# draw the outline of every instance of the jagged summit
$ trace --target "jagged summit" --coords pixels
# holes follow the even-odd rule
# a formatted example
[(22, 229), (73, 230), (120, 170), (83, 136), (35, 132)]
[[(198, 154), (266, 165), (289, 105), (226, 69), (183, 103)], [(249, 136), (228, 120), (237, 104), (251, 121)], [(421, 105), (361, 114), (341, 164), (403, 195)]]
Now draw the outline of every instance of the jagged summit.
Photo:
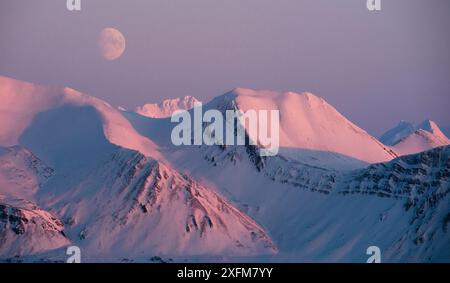
[(165, 118), (169, 117), (177, 110), (188, 110), (194, 107), (194, 103), (199, 102), (199, 100), (192, 96), (186, 96), (182, 98), (168, 99), (163, 101), (159, 103), (154, 103), (146, 104), (135, 109), (135, 112), (141, 115), (152, 118)]
[[(173, 125), (168, 118), (151, 119), (133, 112), (114, 109), (107, 103), (69, 88), (40, 86), (0, 77), (0, 212), (0, 261), (15, 260), (20, 261), (65, 260), (65, 249), (69, 244), (81, 247), (83, 262), (151, 261), (154, 257), (166, 261), (260, 261), (364, 261), (366, 248), (375, 243), (383, 247), (383, 261), (448, 261), (449, 193), (449, 147), (442, 147), (419, 154), (396, 158), (390, 162), (366, 164), (395, 157), (394, 153), (347, 119), (323, 99), (309, 93), (262, 91), (236, 89), (205, 104), (203, 109), (234, 110), (280, 110), (281, 154), (268, 157), (258, 156), (258, 146), (188, 146), (176, 147), (169, 141)], [(414, 133), (438, 134), (437, 125), (430, 122)]]
[[(140, 135), (122, 113), (102, 100), (80, 93), (70, 88), (38, 86), (2, 77), (0, 81), (0, 192), (0, 260), (49, 251), (73, 244), (82, 247), (85, 259), (94, 261), (107, 260), (119, 261), (124, 255), (145, 260), (155, 255), (255, 255), (276, 253), (277, 249), (266, 232), (252, 219), (212, 189), (175, 170), (160, 154), (159, 148), (147, 137)], [(36, 209), (26, 209), (14, 199), (24, 199)]]
[(398, 154), (403, 155), (421, 152), (433, 148), (450, 144), (450, 141), (444, 133), (442, 132), (437, 123), (431, 120), (425, 120), (418, 124), (402, 121), (395, 127), (389, 130), (380, 137), (380, 141), (387, 145), (392, 146), (393, 148)]

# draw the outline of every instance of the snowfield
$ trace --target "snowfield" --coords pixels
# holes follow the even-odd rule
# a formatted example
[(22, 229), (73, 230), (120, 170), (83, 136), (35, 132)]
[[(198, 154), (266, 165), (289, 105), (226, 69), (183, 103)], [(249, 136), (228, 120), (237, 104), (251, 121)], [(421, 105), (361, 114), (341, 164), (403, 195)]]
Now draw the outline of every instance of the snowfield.
[[(310, 93), (278, 92), (237, 89), (216, 98), (204, 105), (204, 109), (233, 110), (280, 110), (280, 153), (273, 157), (260, 157), (258, 146), (173, 146), (169, 138), (173, 125), (169, 116), (177, 109), (191, 110), (195, 98), (166, 101), (160, 104), (149, 104), (134, 111), (118, 110), (103, 101), (68, 88), (39, 86), (0, 76), (0, 225), (0, 261), (64, 261), (66, 248), (72, 244), (80, 247), (83, 262), (239, 261), (243, 262), (366, 262), (366, 248), (374, 245), (380, 247), (383, 262), (450, 262), (450, 145), (428, 142), (424, 145), (417, 140), (422, 130), (443, 142), (449, 141), (435, 123), (414, 127), (402, 127), (389, 133), (383, 144), (343, 116), (324, 100)], [(409, 156), (411, 146), (415, 154)]]
[(435, 122), (430, 120), (425, 120), (419, 124), (415, 124), (402, 121), (395, 127), (384, 134), (380, 139), (384, 144), (391, 146), (398, 154), (403, 155), (418, 153), (427, 150), (437, 147), (442, 146), (450, 145), (450, 139), (448, 139)]

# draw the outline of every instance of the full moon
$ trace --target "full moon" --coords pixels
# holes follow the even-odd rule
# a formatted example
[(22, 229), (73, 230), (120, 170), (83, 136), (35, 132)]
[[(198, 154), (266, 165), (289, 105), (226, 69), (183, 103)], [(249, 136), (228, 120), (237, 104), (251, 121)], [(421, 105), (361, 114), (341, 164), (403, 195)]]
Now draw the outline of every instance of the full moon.
[(100, 53), (105, 59), (110, 61), (118, 59), (122, 55), (125, 50), (125, 38), (122, 33), (118, 30), (113, 28), (107, 27), (109, 28), (104, 28), (101, 32), (98, 40), (98, 44)]

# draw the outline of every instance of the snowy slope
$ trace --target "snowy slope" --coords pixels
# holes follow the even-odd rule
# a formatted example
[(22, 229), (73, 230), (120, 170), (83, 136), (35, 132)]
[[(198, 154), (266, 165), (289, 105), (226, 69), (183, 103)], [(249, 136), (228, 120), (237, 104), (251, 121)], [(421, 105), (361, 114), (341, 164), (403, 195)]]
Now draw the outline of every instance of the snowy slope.
[(329, 188), (335, 182), (337, 171), (356, 169), (366, 166), (369, 161), (388, 160), (396, 156), (392, 151), (346, 119), (327, 103), (321, 99), (311, 94), (281, 93), (263, 91), (259, 92), (246, 89), (237, 89), (214, 99), (203, 106), (203, 112), (213, 108), (222, 111), (238, 109), (244, 111), (249, 109), (264, 110), (280, 110), (280, 149), (278, 155), (268, 158), (259, 156), (260, 146), (183, 146), (177, 147), (173, 146), (170, 139), (171, 130), (175, 125), (168, 119), (153, 119), (140, 116), (132, 112), (123, 113), (141, 134), (150, 138), (159, 145), (167, 159), (184, 170), (184, 164), (193, 169), (197, 167), (202, 168), (207, 175), (208, 168), (203, 168), (203, 165), (222, 168), (229, 163), (236, 167), (234, 173), (239, 177), (242, 164), (248, 162), (267, 179), (279, 184), (284, 183), (314, 191), (329, 193)]
[(437, 147), (448, 145), (450, 144), (450, 140), (445, 137), (441, 138), (425, 130), (419, 129), (407, 137), (403, 139), (395, 145), (393, 147), (398, 154), (402, 155), (406, 155), (421, 152)]
[[(21, 194), (35, 201), (54, 215), (59, 215), (52, 218), (55, 223), (39, 224), (48, 218), (49, 212), (34, 207), (29, 209), (31, 214), (22, 215), (23, 205), (17, 206), (16, 199), (11, 198), (15, 193), (0, 188), (0, 192), (5, 195), (0, 202), (9, 214), (5, 215), (4, 232), (0, 236), (5, 245), (0, 248), (0, 259), (7, 259), (19, 255), (32, 255), (72, 244), (82, 248), (84, 261), (120, 261), (126, 258), (134, 260), (146, 261), (155, 256), (168, 257), (202, 255), (255, 255), (276, 253), (277, 249), (265, 231), (255, 222), (245, 214), (235, 208), (224, 198), (188, 177), (155, 160), (134, 151), (113, 146), (106, 153), (94, 153), (90, 156), (96, 161), (90, 165), (89, 170), (76, 170), (59, 167), (50, 178), (40, 185), (34, 195), (27, 192)], [(22, 226), (28, 227), (33, 223), (45, 227), (49, 226), (50, 230), (39, 231), (37, 227), (31, 226), (25, 236), (14, 232)], [(21, 171), (19, 180), (37, 178), (41, 171), (31, 171), (25, 177)], [(11, 212), (23, 219), (23, 224), (11, 223)], [(37, 216), (47, 217), (43, 220), (34, 221)], [(9, 162), (7, 169), (11, 169), (16, 164)], [(65, 251), (59, 251), (58, 261)], [(17, 186), (21, 191), (28, 188)], [(21, 160), (15, 166), (22, 166)], [(4, 164), (0, 164), (2, 171)]]
[(6, 199), (0, 195), (0, 259), (9, 258), (33, 254), (49, 250), (53, 250), (68, 245), (70, 242), (66, 237), (63, 231), (64, 227), (62, 222), (55, 216), (41, 209), (31, 202), (15, 199)]
[(152, 118), (165, 118), (169, 117), (177, 110), (188, 110), (193, 108), (195, 103), (199, 101), (195, 97), (189, 96), (185, 96), (184, 98), (168, 99), (163, 101), (159, 103), (146, 104), (142, 106), (136, 107), (135, 112), (141, 115)]
[[(296, 148), (337, 153), (343, 155), (366, 162), (377, 162), (389, 160), (396, 156), (392, 151), (367, 133), (344, 117), (334, 108), (321, 98), (309, 93), (301, 93), (287, 92), (283, 93), (271, 91), (259, 91), (248, 89), (238, 88), (210, 102), (220, 107), (226, 104), (230, 105), (244, 112), (250, 109), (259, 110), (280, 110), (280, 147), (285, 148)], [(213, 107), (212, 105), (206, 105), (206, 108)], [(251, 138), (256, 140), (256, 136)]]
[(215, 254), (229, 255), (274, 253), (276, 248), (262, 228), (247, 216), (235, 208), (223, 198), (200, 184), (193, 181), (187, 176), (178, 173), (169, 167), (139, 153), (123, 149), (116, 149), (110, 156), (98, 163), (98, 167), (80, 181), (73, 180), (69, 182), (61, 177), (54, 178), (46, 188), (38, 194), (39, 202), (55, 211), (65, 220), (67, 233), (74, 242), (81, 247), (85, 255), (85, 260), (94, 261), (119, 261), (124, 257), (145, 260), (155, 255), (164, 256)]
[[(405, 230), (405, 234), (392, 246), (392, 253), (403, 253), (416, 260), (422, 258), (449, 259), (450, 238), (449, 234), (450, 222), (450, 146), (437, 148), (414, 155), (405, 156), (383, 164), (374, 164), (367, 168), (356, 172), (350, 179), (340, 192), (344, 194), (368, 194), (386, 198), (400, 199), (409, 218), (410, 227)], [(392, 255), (394, 257), (398, 257), (402, 254)], [(409, 250), (404, 248), (409, 245)]]
[[(153, 255), (215, 255), (264, 254), (276, 252), (276, 247), (263, 229), (249, 217), (235, 208), (225, 199), (207, 187), (174, 170), (161, 156), (157, 146), (149, 139), (138, 134), (121, 113), (102, 101), (65, 88), (46, 88), (5, 78), (1, 78), (0, 97), (12, 105), (2, 104), (1, 116), (11, 122), (1, 125), (2, 131), (1, 140), (5, 143), (18, 143), (12, 147), (2, 147), (0, 153), (0, 193), (4, 199), (4, 206), (18, 215), (22, 213), (22, 206), (17, 206), (10, 201), (16, 197), (30, 199), (44, 209), (40, 215), (52, 213), (61, 219), (57, 224), (57, 233), (49, 233), (30, 227), (31, 232), (26, 234), (27, 242), (22, 243), (22, 237), (6, 229), (0, 241), (7, 243), (0, 255), (0, 260), (16, 255), (32, 255), (38, 252), (50, 251), (68, 243), (76, 244), (83, 248), (84, 259), (91, 261), (119, 261), (125, 256), (146, 261)], [(62, 242), (59, 235), (64, 230), (67, 239)], [(20, 242), (25, 252), (16, 249)], [(34, 100), (47, 102), (34, 104)], [(52, 246), (46, 242), (59, 243)]]
[[(261, 171), (255, 170), (254, 164), (247, 158), (238, 159), (238, 166), (228, 162), (224, 163), (218, 162), (214, 167), (208, 162), (202, 163), (202, 155), (189, 155), (185, 152), (177, 152), (179, 169), (199, 179), (209, 183), (238, 205), (238, 207), (258, 221), (269, 231), (279, 251), (276, 256), (258, 258), (258, 260), (277, 261), (364, 262), (367, 258), (365, 251), (371, 245), (379, 246), (382, 251), (382, 261), (387, 262), (399, 262), (450, 261), (450, 256), (448, 252), (450, 246), (449, 227), (450, 200), (448, 192), (450, 185), (450, 147), (443, 147), (433, 151), (399, 158), (387, 163), (374, 164), (367, 168), (347, 171), (333, 171), (297, 164), (287, 164), (302, 170), (295, 170), (282, 166), (266, 168)], [(270, 180), (264, 175), (268, 172), (275, 174), (275, 180)], [(285, 172), (289, 178), (285, 175), (277, 172)], [(184, 154), (188, 155), (189, 159), (184, 158)], [(419, 220), (416, 215), (422, 215)]]
[(418, 129), (422, 129), (427, 131), (431, 133), (439, 139), (443, 140), (448, 139), (447, 136), (443, 133), (439, 127), (436, 122), (430, 120), (426, 120), (424, 121), (418, 125)]
[(58, 248), (66, 245), (70, 243), (63, 232), (64, 228), (62, 222), (55, 216), (41, 209), (34, 202), (34, 196), (54, 174), (54, 170), (46, 165), (45, 163), (28, 150), (19, 146), (15, 146), (10, 148), (0, 147), (0, 252), (1, 258), (28, 255)]
[(322, 99), (308, 93), (301, 94), (293, 93), (280, 93), (268, 91), (256, 91), (245, 89), (237, 89), (216, 98), (204, 105), (203, 110), (216, 109), (223, 112), (237, 109), (243, 111), (250, 109), (263, 110), (280, 110), (280, 149), (278, 155), (271, 157), (261, 157), (259, 153), (260, 147), (251, 145), (243, 146), (173, 146), (170, 139), (171, 130), (175, 125), (168, 119), (153, 119), (140, 116), (132, 112), (123, 113), (141, 134), (150, 138), (159, 145), (165, 157), (176, 167), (190, 172), (194, 170), (200, 171), (207, 175), (211, 167), (225, 168), (230, 164), (235, 168), (230, 176), (239, 176), (238, 181), (246, 178), (245, 174), (241, 174), (242, 167), (248, 164), (274, 186), (278, 184), (287, 184), (296, 187), (328, 194), (333, 186), (340, 172), (365, 167), (369, 161), (388, 160), (396, 156), (392, 151), (346, 119)]
[(340, 154), (364, 161), (369, 162), (383, 161), (391, 159), (394, 155), (367, 133), (349, 121), (324, 100), (310, 93), (304, 93), (300, 94), (291, 92), (285, 93), (267, 92), (261, 92), (245, 89), (237, 89), (233, 92), (236, 94), (236, 104), (239, 109), (245, 111), (254, 107), (257, 109), (278, 109), (281, 115), (280, 144), (282, 147), (293, 148), (299, 148), (331, 152)]
[[(352, 159), (361, 163), (368, 163), (386, 161), (397, 156), (389, 147), (384, 145), (348, 120), (322, 99), (309, 93), (300, 94), (291, 92), (281, 93), (270, 91), (259, 91), (239, 88), (215, 98), (203, 106), (203, 110), (216, 109), (221, 111), (234, 110), (246, 111), (250, 109), (257, 110), (280, 110), (280, 154), (304, 161), (305, 152), (315, 152), (322, 156), (328, 155), (341, 156), (345, 159)], [(152, 139), (161, 147), (170, 147), (172, 143), (170, 139), (172, 127), (176, 126), (167, 119), (154, 119), (142, 117), (131, 112), (124, 112), (125, 115), (139, 132), (139, 133)], [(257, 137), (251, 137), (254, 141), (258, 141)], [(338, 168), (341, 164), (335, 162)], [(193, 110), (190, 110), (192, 116)], [(314, 158), (305, 158), (311, 160)]]
[[(152, 137), (163, 149), (165, 155), (176, 168), (213, 187), (233, 201), (240, 208), (266, 227), (279, 250), (277, 256), (259, 257), (255, 260), (280, 261), (337, 261), (364, 262), (367, 257), (365, 253), (368, 246), (377, 245), (383, 250), (383, 261), (450, 261), (450, 254), (443, 252), (449, 247), (448, 234), (442, 224), (450, 210), (447, 193), (436, 209), (429, 209), (429, 214), (433, 216), (433, 221), (420, 223), (425, 232), (438, 235), (423, 242), (414, 225), (410, 225), (418, 208), (405, 210), (409, 202), (410, 195), (406, 194), (402, 197), (385, 195), (384, 191), (364, 190), (349, 190), (348, 185), (364, 187), (369, 185), (358, 175), (369, 176), (372, 169), (365, 169), (366, 163), (341, 154), (318, 150), (295, 148), (282, 148), (279, 155), (272, 157), (259, 157), (257, 146), (191, 146), (175, 148), (170, 146), (170, 126), (165, 121), (142, 118), (128, 112), (126, 116), (141, 134)], [(419, 158), (415, 167), (432, 166), (431, 170), (425, 172), (430, 175), (423, 182), (424, 186), (432, 187), (438, 194), (448, 187), (448, 177), (442, 179), (437, 186), (435, 182), (438, 175), (448, 176), (449, 164), (444, 161), (449, 158), (448, 149), (441, 156), (443, 163), (429, 163), (426, 158)], [(205, 105), (203, 110), (210, 109), (228, 110), (238, 106), (235, 93), (231, 92)], [(403, 159), (399, 158), (389, 163), (374, 164), (381, 170), (374, 180), (385, 180), (388, 185), (396, 173), (397, 163), (403, 164)], [(420, 185), (422, 179), (420, 170), (416, 169), (402, 178), (402, 183), (394, 183), (400, 190), (403, 183)], [(417, 196), (418, 203), (426, 203), (428, 198), (427, 194), (412, 193)], [(267, 108), (268, 102), (253, 102), (255, 106)], [(251, 259), (233, 258), (233, 260), (253, 260)]]
[(1, 194), (16, 198), (22, 198), (32, 200), (34, 195), (38, 190), (53, 174), (54, 170), (47, 165), (30, 151), (20, 146), (8, 147), (10, 148), (0, 147), (0, 182)]
[(426, 120), (418, 124), (414, 124), (406, 122), (402, 122), (397, 126), (389, 131), (380, 138), (382, 142), (393, 147), (396, 152), (401, 155), (413, 154), (441, 146), (449, 145), (450, 141), (440, 129), (436, 123), (430, 120)]
[(406, 137), (412, 133), (417, 129), (417, 125), (414, 125), (416, 124), (405, 121), (400, 121), (400, 123), (393, 128), (384, 133), (379, 139), (383, 144), (391, 146), (397, 143), (402, 139)]
[[(1, 240), (7, 244), (0, 248), (0, 261), (19, 254), (21, 259), (33, 261), (44, 259), (65, 260), (65, 246), (72, 244), (81, 247), (83, 261), (153, 261), (154, 256), (177, 261), (308, 261), (366, 262), (366, 248), (375, 244), (381, 248), (383, 262), (399, 262), (450, 261), (449, 225), (450, 147), (441, 147), (419, 154), (401, 157), (388, 162), (369, 165), (367, 161), (378, 158), (391, 160), (394, 154), (346, 119), (320, 98), (307, 94), (260, 92), (238, 89), (205, 104), (204, 109), (280, 109), (282, 128), (282, 148), (279, 155), (272, 157), (259, 157), (257, 146), (195, 146), (175, 147), (170, 143), (171, 119), (153, 119), (131, 112), (117, 111), (104, 102), (69, 89), (40, 87), (2, 77), (0, 81), (0, 97), (12, 105), (0, 105), (0, 116), (11, 123), (0, 123), (0, 186), (1, 202), (8, 216), (0, 221)], [(360, 145), (374, 151), (366, 155), (357, 149)], [(349, 135), (354, 151), (344, 144)], [(295, 121), (295, 112), (307, 121)], [(29, 219), (45, 224), (37, 227)], [(10, 215), (22, 221), (10, 222)], [(16, 234), (24, 226), (25, 234)]]
[[(42, 128), (38, 139), (45, 143), (46, 130), (44, 119), (52, 119), (52, 115), (57, 116), (59, 111), (71, 113), (67, 116), (67, 120), (58, 121), (59, 130), (82, 123), (85, 115), (92, 117), (97, 114), (102, 122), (103, 134), (111, 143), (131, 149), (138, 150), (144, 153), (158, 158), (158, 151), (156, 146), (148, 139), (138, 134), (126, 119), (115, 109), (105, 102), (98, 99), (78, 92), (69, 88), (40, 86), (0, 76), (0, 118), (0, 146), (11, 146), (16, 145), (26, 132), (27, 128), (33, 123), (41, 123)], [(70, 144), (75, 145), (79, 141), (71, 140), (62, 133), (53, 144)], [(31, 143), (38, 143), (34, 139)], [(28, 146), (32, 149), (32, 145)]]

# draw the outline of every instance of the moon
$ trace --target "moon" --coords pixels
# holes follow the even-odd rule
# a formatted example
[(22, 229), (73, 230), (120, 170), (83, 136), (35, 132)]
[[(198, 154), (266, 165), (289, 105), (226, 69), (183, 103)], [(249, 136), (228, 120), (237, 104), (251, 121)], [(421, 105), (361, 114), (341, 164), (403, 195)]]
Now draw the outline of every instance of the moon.
[(104, 28), (101, 32), (99, 36), (98, 42), (99, 50), (100, 54), (107, 60), (112, 61), (117, 59), (124, 53), (126, 45), (125, 37), (119, 30), (109, 27), (108, 28)]

